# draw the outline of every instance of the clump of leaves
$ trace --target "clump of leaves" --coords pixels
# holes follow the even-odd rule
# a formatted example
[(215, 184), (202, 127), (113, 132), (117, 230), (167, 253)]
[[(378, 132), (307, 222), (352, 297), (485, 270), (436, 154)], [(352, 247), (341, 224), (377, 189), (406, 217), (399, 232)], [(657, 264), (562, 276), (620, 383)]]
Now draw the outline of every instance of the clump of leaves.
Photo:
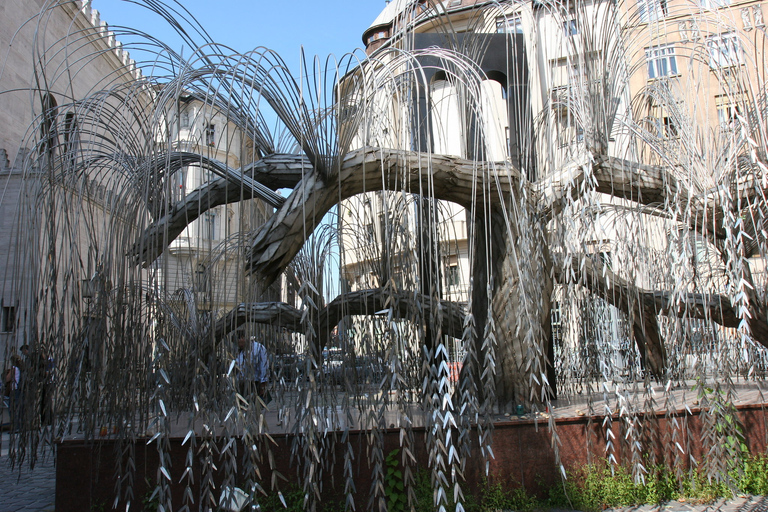
[[(260, 497), (258, 501), (260, 510), (267, 511), (304, 512), (305, 508), (305, 495), (303, 490), (297, 485), (293, 484), (284, 491), (270, 493), (266, 496)], [(344, 506), (343, 502), (332, 500), (324, 500), (319, 510), (322, 512), (339, 512), (344, 510)]]
[(543, 508), (541, 502), (534, 496), (530, 495), (521, 487), (513, 488), (508, 490), (499, 482), (490, 485), (485, 481), (481, 494), (480, 501), (480, 510), (484, 511), (505, 510), (513, 510), (525, 512)]
[(768, 454), (760, 454), (755, 456), (749, 457), (744, 461), (743, 471), (743, 475), (739, 483), (740, 490), (745, 493), (755, 495), (768, 495)]
[(651, 467), (643, 482), (635, 482), (627, 468), (616, 465), (611, 468), (610, 464), (590, 465), (571, 473), (563, 487), (552, 489), (547, 505), (573, 508), (586, 511), (598, 511), (609, 508), (659, 503), (672, 500), (681, 500), (698, 503), (709, 503), (718, 499), (733, 496), (734, 492), (756, 495), (765, 495), (768, 491), (768, 454), (752, 456), (747, 454), (742, 457), (739, 467), (732, 468), (731, 473), (732, 482), (736, 482), (736, 488), (729, 487), (728, 482), (709, 479), (703, 469), (691, 471), (679, 482), (673, 472), (662, 466)]
[(145, 478), (145, 484), (148, 490), (147, 491), (142, 498), (143, 511), (147, 512), (156, 512), (159, 507), (159, 487), (156, 487), (153, 482), (149, 478)]
[(106, 509), (106, 504), (103, 502), (96, 502), (91, 504), (90, 508), (90, 512), (104, 512)]
[(386, 473), (384, 478), (385, 494), (387, 501), (387, 508), (388, 512), (405, 512), (407, 501), (403, 480), (403, 474), (399, 466), (398, 456), (400, 449), (393, 449), (387, 456), (385, 461), (386, 469)]

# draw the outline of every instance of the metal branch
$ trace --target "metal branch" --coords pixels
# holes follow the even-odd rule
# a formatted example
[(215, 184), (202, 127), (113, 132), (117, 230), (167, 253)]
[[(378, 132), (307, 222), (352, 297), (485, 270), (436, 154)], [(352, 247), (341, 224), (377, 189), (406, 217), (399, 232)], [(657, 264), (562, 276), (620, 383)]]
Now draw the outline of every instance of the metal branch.
[[(397, 150), (373, 148), (365, 148), (349, 153), (342, 163), (338, 179), (330, 183), (324, 183), (316, 173), (307, 173), (285, 203), (261, 228), (254, 238), (248, 260), (248, 269), (262, 277), (267, 284), (271, 283), (289, 263), (301, 247), (305, 236), (311, 233), (323, 217), (337, 202), (361, 193), (379, 190), (414, 192), (430, 188), (434, 198), (451, 201), (469, 208), (475, 200), (483, 201), (482, 190), (477, 187), (478, 162), (460, 158)], [(502, 197), (509, 197), (515, 182), (519, 181), (519, 172), (507, 167), (507, 175), (497, 180), (489, 180), (487, 187), (491, 203), (497, 205), (502, 202)]]
[[(412, 312), (422, 307), (431, 306), (432, 299), (417, 292), (395, 291), (388, 288), (377, 288), (356, 291), (343, 294), (336, 298), (319, 312), (319, 324), (318, 333), (329, 333), (344, 317), (362, 315), (389, 315), (398, 319), (411, 319)], [(240, 304), (216, 322), (214, 329), (215, 340), (221, 339), (247, 322), (266, 324), (294, 331), (300, 331), (302, 326), (301, 321), (302, 313), (298, 308), (282, 302), (267, 302), (263, 303)], [(464, 318), (466, 313), (464, 304), (441, 300), (439, 308), (443, 315), (443, 334), (460, 339), (463, 330)]]

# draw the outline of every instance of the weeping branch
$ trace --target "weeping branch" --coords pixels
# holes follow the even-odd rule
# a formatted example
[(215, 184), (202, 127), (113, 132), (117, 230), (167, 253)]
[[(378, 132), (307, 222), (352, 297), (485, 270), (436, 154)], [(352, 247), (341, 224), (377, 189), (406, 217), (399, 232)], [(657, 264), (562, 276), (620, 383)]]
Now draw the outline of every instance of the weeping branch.
[[(583, 256), (582, 270), (584, 278), (579, 284), (621, 311), (632, 321), (633, 332), (641, 354), (646, 357), (647, 369), (654, 375), (662, 375), (666, 360), (666, 355), (656, 316), (663, 315), (712, 321), (728, 328), (737, 328), (741, 326), (742, 319), (727, 297), (717, 294), (694, 293), (676, 294), (669, 291), (651, 291), (640, 288), (617, 275), (604, 264), (600, 258)], [(768, 348), (768, 324), (758, 304), (754, 301), (750, 303), (752, 307), (747, 320), (753, 339)], [(560, 284), (568, 284), (568, 279), (562, 271), (563, 265), (555, 265), (555, 279)], [(578, 268), (582, 260), (572, 256), (571, 266)]]
[[(339, 201), (364, 192), (383, 190), (414, 192), (433, 185), (436, 197), (469, 207), (477, 188), (473, 184), (477, 176), (478, 162), (459, 158), (388, 149), (364, 148), (349, 153), (342, 164), (339, 178), (327, 183), (312, 168), (306, 157), (298, 155), (271, 155), (245, 168), (244, 174), (272, 190), (279, 188), (295, 188), (291, 195), (261, 229), (254, 240), (250, 258), (250, 267), (266, 276), (279, 274), (303, 245), (305, 233), (311, 233), (325, 214)], [(194, 191), (145, 231), (132, 250), (138, 262), (146, 266), (156, 259), (184, 228), (210, 208), (243, 200), (243, 186), (221, 177)], [(505, 177), (490, 184), (492, 198), (498, 202), (501, 194), (508, 195), (512, 185)], [(519, 172), (511, 170), (510, 174), (516, 182)], [(308, 224), (306, 231), (303, 216), (306, 212)], [(386, 170), (386, 178), (382, 180), (382, 169)], [(285, 236), (299, 238), (289, 240)]]
[(337, 202), (361, 193), (384, 189), (394, 191), (413, 192), (434, 187), (434, 197), (452, 201), (464, 206), (468, 206), (477, 187), (473, 185), (477, 163), (469, 160), (403, 151), (366, 148), (350, 153), (343, 161), (338, 180), (328, 183), (323, 182), (319, 175), (312, 173), (305, 176), (285, 203), (261, 228), (254, 239), (248, 259), (248, 270), (262, 276), (268, 285), (290, 262), (302, 246), (306, 235), (312, 232), (322, 218)]
[[(185, 199), (177, 203), (147, 229), (131, 250), (136, 262), (146, 266), (156, 260), (173, 240), (180, 235), (187, 226), (208, 210), (221, 205), (239, 202), (246, 199), (258, 198), (265, 199), (265, 195), (235, 179), (241, 172), (211, 159), (203, 159), (198, 154), (188, 154), (192, 156), (183, 165), (197, 164), (204, 168), (214, 167), (227, 171), (228, 177), (219, 177), (208, 182), (186, 195)], [(244, 168), (241, 175), (271, 190), (294, 187), (301, 178), (302, 172), (309, 164), (305, 157), (290, 155), (271, 155)], [(180, 168), (178, 156), (169, 155), (156, 159), (158, 168), (164, 165)], [(281, 198), (277, 204), (283, 204), (285, 199)]]
[[(417, 292), (396, 291), (386, 287), (349, 292), (339, 296), (319, 311), (319, 327), (318, 331), (322, 347), (327, 341), (327, 334), (346, 317), (362, 315), (390, 315), (397, 319), (414, 320), (414, 312), (432, 305), (432, 298)], [(302, 328), (302, 311), (295, 307), (281, 302), (240, 304), (217, 322), (214, 329), (216, 339), (221, 339), (247, 322), (266, 324), (296, 332), (300, 332)], [(466, 313), (464, 304), (442, 300), (438, 308), (443, 315), (443, 333), (452, 337), (461, 338), (464, 319)]]

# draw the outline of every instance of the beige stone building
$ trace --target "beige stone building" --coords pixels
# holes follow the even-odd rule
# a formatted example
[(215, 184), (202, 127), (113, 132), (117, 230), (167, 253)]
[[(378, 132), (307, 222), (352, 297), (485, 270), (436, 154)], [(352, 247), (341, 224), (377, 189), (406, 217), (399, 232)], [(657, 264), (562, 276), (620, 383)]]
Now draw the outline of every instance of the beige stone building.
[[(417, 2), (393, 0), (362, 35), (371, 61), (392, 59), (390, 48), (420, 49), (435, 45), (479, 56), (478, 65), (486, 75), (482, 87), (485, 160), (510, 161), (534, 180), (541, 180), (584, 158), (590, 152), (625, 161), (673, 168), (702, 189), (715, 191), (720, 181), (744, 155), (738, 147), (739, 133), (749, 123), (759, 123), (760, 116), (749, 118), (748, 111), (765, 107), (764, 52), (765, 29), (762, 2), (647, 0), (621, 2), (593, 1), (554, 3), (522, 2), (499, 3), (468, 0)], [(721, 293), (724, 285), (722, 264), (715, 249), (695, 228), (678, 233), (674, 224), (643, 213), (626, 214), (631, 203), (600, 194), (579, 207), (597, 214), (575, 219), (573, 232), (589, 240), (584, 250), (608, 262), (613, 271), (645, 290), (675, 288), (663, 270), (671, 244), (689, 247), (690, 264), (707, 272), (684, 286)], [(462, 157), (473, 156), (473, 136), (462, 116), (462, 99), (452, 81), (426, 68), (429, 89), (422, 107), (430, 122), (422, 122), (418, 139), (408, 121), (420, 107), (377, 98), (381, 115), (371, 122), (364, 136), (369, 145), (423, 151)], [(555, 295), (554, 320), (556, 335), (575, 340), (595, 336), (601, 339), (596, 350), (611, 350), (617, 369), (627, 364), (627, 333), (617, 309), (585, 296), (569, 300), (567, 313), (559, 309), (559, 291)], [(465, 300), (470, 268), (467, 252), (467, 217), (462, 208), (449, 204), (440, 231), (449, 234), (440, 264), (444, 299)], [(340, 223), (372, 243), (383, 239), (386, 204), (381, 195), (372, 194), (348, 202)], [(347, 246), (343, 273), (353, 290), (380, 285), (365, 262), (377, 258), (369, 243)], [(411, 210), (411, 235), (416, 238), (416, 213)], [(561, 318), (571, 318), (571, 328), (564, 333)], [(762, 273), (762, 266), (753, 258), (752, 273)], [(397, 261), (402, 247), (394, 247), (390, 261)], [(472, 46), (471, 40), (483, 41), (483, 52)], [(405, 26), (413, 27), (406, 37), (400, 30)], [(586, 318), (592, 314), (604, 327)], [(629, 240), (637, 233), (639, 245)]]
[[(217, 314), (231, 310), (237, 303), (249, 301), (252, 293), (250, 280), (243, 272), (243, 262), (236, 257), (243, 252), (236, 247), (244, 242), (243, 234), (251, 232), (262, 223), (268, 214), (266, 204), (257, 200), (245, 200), (211, 208), (190, 223), (170, 244), (164, 253), (152, 264), (157, 270), (157, 285), (169, 296), (182, 289), (194, 291), (200, 313)], [(233, 169), (239, 169), (254, 161), (255, 157), (250, 140), (221, 112), (207, 104), (204, 98), (187, 93), (180, 95), (177, 111), (170, 113), (168, 126), (171, 133), (160, 133), (161, 138), (173, 141), (174, 150), (204, 155)], [(176, 203), (186, 200), (188, 195), (203, 187), (218, 176), (199, 165), (192, 164), (176, 171), (170, 179), (172, 201)]]
[[(31, 321), (20, 314), (19, 302), (25, 293), (24, 285), (35, 280), (36, 276), (21, 276), (23, 255), (18, 254), (18, 237), (33, 226), (19, 226), (20, 208), (35, 203), (34, 192), (26, 187), (22, 179), (24, 173), (34, 169), (36, 160), (53, 156), (31, 153), (31, 145), (48, 137), (50, 142), (43, 144), (51, 153), (75, 141), (79, 118), (74, 102), (85, 97), (94, 91), (114, 88), (141, 78), (141, 72), (88, 0), (84, 2), (62, 2), (55, 6), (43, 0), (4, 5), (0, 29), (0, 111), (2, 115), (2, 128), (0, 132), (0, 183), (3, 190), (0, 223), (0, 257), (2, 317), (0, 321), (0, 360), (13, 348), (32, 341), (25, 336), (25, 324)], [(46, 133), (32, 133), (33, 115), (43, 116)], [(46, 54), (46, 74), (35, 73), (35, 58)], [(103, 201), (97, 208), (105, 208)]]
[[(25, 343), (34, 344), (32, 325), (46, 316), (43, 310), (37, 320), (24, 313), (29, 304), (37, 304), (35, 295), (45, 248), (39, 254), (21, 253), (17, 248), (35, 246), (18, 240), (41, 226), (20, 225), (21, 211), (34, 212), (37, 193), (28, 178), (51, 161), (66, 168), (66, 152), (81, 160), (96, 159), (82, 168), (87, 176), (73, 177), (67, 186), (73, 198), (83, 200), (83, 208), (71, 214), (70, 225), (60, 223), (58, 255), (80, 274), (61, 278), (61, 289), (71, 291), (73, 281), (81, 291), (58, 301), (79, 301), (70, 308), (87, 325), (95, 323), (89, 310), (96, 287), (109, 288), (111, 279), (98, 274), (105, 263), (115, 272), (123, 272), (125, 254), (114, 254), (114, 248), (134, 245), (147, 212), (131, 187), (148, 186), (133, 181), (142, 157), (165, 148), (197, 154), (236, 170), (256, 159), (251, 141), (206, 98), (180, 88), (177, 98), (156, 98), (160, 89), (149, 87), (138, 66), (89, 1), (51, 3), (39, 0), (5, 9), (0, 46), (3, 66), (0, 75), (0, 108), (4, 115), (0, 139), (0, 181), (2, 188), (0, 231), (0, 270), (2, 274), (0, 332), (0, 357)], [(243, 253), (244, 235), (262, 223), (269, 207), (256, 199), (211, 208), (187, 226), (159, 257), (153, 259), (137, 278), (149, 294), (172, 302), (180, 293), (193, 292), (199, 313), (213, 317), (243, 301), (252, 300), (253, 287), (243, 274), (242, 261), (231, 261)], [(218, 177), (201, 165), (189, 164), (151, 186), (162, 187), (155, 195), (171, 205), (183, 203), (187, 196)], [(118, 207), (116, 201), (125, 200), (137, 203)], [(42, 55), (46, 58), (35, 67), (35, 57)], [(130, 240), (117, 240), (122, 236), (135, 237)], [(135, 218), (124, 212), (137, 211)]]

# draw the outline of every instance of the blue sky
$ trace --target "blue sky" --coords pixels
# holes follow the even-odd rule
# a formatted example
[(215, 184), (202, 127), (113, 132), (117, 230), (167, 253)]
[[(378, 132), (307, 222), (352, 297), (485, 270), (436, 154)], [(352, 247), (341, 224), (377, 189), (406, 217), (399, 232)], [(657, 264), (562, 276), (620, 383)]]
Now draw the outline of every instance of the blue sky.
[[(306, 55), (318, 55), (324, 58), (330, 54), (340, 57), (344, 54), (362, 46), (362, 33), (385, 7), (385, 0), (327, 0), (321, 1), (295, 0), (286, 2), (258, 0), (182, 0), (184, 5), (216, 42), (229, 46), (242, 53), (263, 45), (278, 52), (292, 69), (298, 68), (300, 46), (304, 45)], [(125, 0), (93, 0), (92, 7), (100, 11), (103, 20), (112, 25), (122, 25), (140, 29), (166, 42), (179, 51), (182, 44), (165, 21), (143, 8)], [(172, 0), (163, 0), (168, 4), (177, 7)], [(189, 55), (189, 49), (185, 48), (184, 55)]]
[[(321, 1), (295, 0), (291, 2), (230, 0), (183, 0), (183, 5), (197, 20), (215, 42), (228, 46), (242, 54), (261, 46), (269, 48), (280, 54), (294, 74), (299, 70), (301, 45), (308, 56), (318, 55), (323, 59), (332, 54), (338, 58), (362, 46), (362, 35), (386, 5), (384, 0), (327, 0)], [(182, 40), (162, 18), (130, 1), (118, 0), (93, 0), (92, 7), (100, 12), (102, 20), (113, 26), (126, 26), (141, 30), (161, 40), (179, 52), (182, 50)], [(331, 264), (326, 293), (329, 301), (339, 293), (339, 273), (335, 265)], [(141, 59), (136, 48), (130, 48), (131, 53), (136, 59)], [(186, 46), (182, 54), (189, 57), (190, 49)], [(163, 0), (177, 9), (172, 0)], [(333, 222), (330, 216), (324, 222)], [(132, 42), (121, 39), (125, 43)], [(284, 195), (291, 191), (285, 190)]]

